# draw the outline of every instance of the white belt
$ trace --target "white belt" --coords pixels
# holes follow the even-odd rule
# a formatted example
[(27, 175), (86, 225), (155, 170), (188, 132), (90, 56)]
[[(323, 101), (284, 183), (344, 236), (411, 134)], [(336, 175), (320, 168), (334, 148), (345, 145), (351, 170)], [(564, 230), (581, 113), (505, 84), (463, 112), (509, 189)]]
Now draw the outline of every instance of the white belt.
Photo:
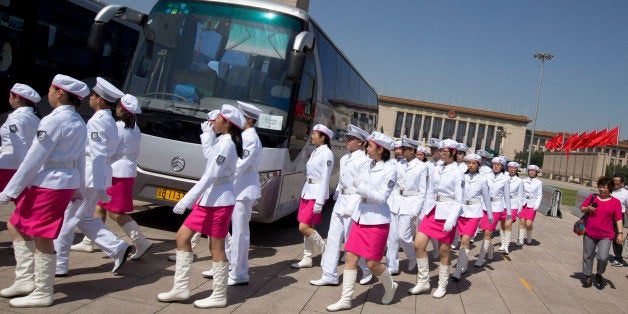
[(317, 184), (322, 182), (323, 181), (319, 178), (307, 178), (306, 181), (308, 184)]
[(491, 202), (497, 202), (502, 200), (502, 197), (492, 197), (490, 198)]
[(510, 195), (510, 199), (516, 199), (517, 197), (517, 195)]
[(435, 196), (435, 198), (436, 202), (455, 202), (455, 200), (451, 198), (445, 196), (439, 195)]
[(361, 202), (365, 204), (378, 204), (380, 203), (373, 202), (368, 200), (367, 198), (363, 197), (362, 196)]
[(234, 180), (234, 176), (227, 176), (225, 177), (219, 177), (215, 178), (212, 184), (215, 186), (218, 185), (220, 185), (228, 183), (232, 183)]
[(481, 200), (479, 199), (467, 199), (469, 200), (465, 200), (464, 203), (466, 205), (471, 205), (480, 204), (481, 202)]
[(400, 195), (403, 196), (417, 196), (419, 195), (418, 191), (412, 190), (400, 190)]
[(14, 151), (14, 149), (12, 145), (8, 145), (6, 146), (2, 146), (1, 152), (4, 153), (13, 153)]
[(344, 195), (349, 195), (356, 194), (356, 190), (355, 189), (347, 188), (341, 188), (340, 191), (341, 194)]
[(67, 162), (47, 162), (43, 164), (42, 168), (43, 170), (54, 169), (71, 169), (76, 168), (77, 164), (76, 161), (71, 161)]
[(524, 197), (526, 198), (524, 199), (532, 200), (537, 198), (534, 196), (528, 195)]

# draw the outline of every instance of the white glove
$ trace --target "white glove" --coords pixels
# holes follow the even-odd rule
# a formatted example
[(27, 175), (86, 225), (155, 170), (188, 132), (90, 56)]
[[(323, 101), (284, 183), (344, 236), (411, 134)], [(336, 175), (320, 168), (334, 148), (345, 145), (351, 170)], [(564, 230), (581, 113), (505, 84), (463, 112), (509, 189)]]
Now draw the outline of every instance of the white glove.
[(201, 124), (201, 128), (203, 132), (212, 132), (212, 123), (208, 122), (210, 121), (206, 121), (202, 123)]
[(506, 218), (506, 220), (511, 220), (512, 218), (512, 216), (511, 215), (507, 215)]
[(455, 226), (453, 222), (447, 221), (446, 221), (444, 225), (443, 230), (445, 232), (450, 232), (453, 228)]
[(349, 209), (345, 209), (340, 212), (341, 216), (346, 217), (351, 217), (353, 212), (353, 211)]
[(184, 213), (187, 208), (187, 206), (186, 206), (180, 202), (173, 207), (173, 213), (181, 215)]
[(493, 218), (488, 218), (488, 220), (489, 224), (493, 224), (494, 221)]
[(361, 180), (360, 179), (356, 177), (353, 182), (353, 186), (357, 188), (361, 183)]
[(315, 214), (318, 214), (322, 212), (323, 205), (318, 203), (315, 203), (313, 210), (314, 215)]
[(111, 196), (108, 195), (105, 190), (97, 190), (97, 199), (104, 203), (107, 203), (111, 201)]
[(75, 204), (79, 204), (83, 202), (84, 198), (82, 191), (82, 189), (78, 188), (80, 189), (76, 189), (72, 197), (71, 202)]
[(332, 198), (333, 198), (334, 201), (337, 201), (339, 194), (339, 192), (337, 191), (335, 191)]
[(11, 199), (11, 197), (7, 195), (3, 192), (0, 192), (0, 205), (3, 205), (8, 204), (8, 203)]

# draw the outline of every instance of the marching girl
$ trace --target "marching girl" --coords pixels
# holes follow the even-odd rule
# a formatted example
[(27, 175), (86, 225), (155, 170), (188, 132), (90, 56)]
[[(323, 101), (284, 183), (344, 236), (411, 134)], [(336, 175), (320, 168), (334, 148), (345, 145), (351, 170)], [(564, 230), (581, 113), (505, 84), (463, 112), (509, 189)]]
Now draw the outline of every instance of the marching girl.
[(416, 158), (421, 161), (423, 162), (427, 162), (428, 161), (427, 156), (427, 148), (426, 148), (422, 146), (418, 146), (416, 152)]
[(35, 104), (41, 100), (40, 95), (28, 85), (17, 83), (11, 89), (9, 95), (9, 104), (14, 110), (8, 116), (6, 121), (0, 128), (1, 145), (0, 156), (0, 190), (3, 190), (18, 168), (32, 143), (41, 119), (36, 114), (36, 109)]
[(427, 164), (421, 161), (416, 158), (416, 149), (419, 143), (405, 137), (401, 139), (401, 151), (403, 157), (405, 158), (403, 163), (398, 162), (396, 166), (397, 174), (397, 180), (396, 189), (390, 194), (394, 196), (394, 201), (390, 202), (391, 220), (387, 244), (386, 264), (391, 274), (399, 273), (399, 263), (398, 254), (400, 245), (408, 258), (408, 265), (407, 270), (410, 271), (416, 267), (416, 257), (414, 247), (413, 235), (414, 221), (419, 214), (422, 207), (426, 195), (427, 169)]
[(64, 216), (65, 210), (71, 200), (80, 198), (80, 190), (84, 185), (86, 126), (81, 116), (76, 112), (75, 107), (80, 106), (80, 100), (90, 94), (86, 84), (71, 77), (59, 74), (54, 77), (48, 93), (49, 103), (55, 109), (41, 120), (34, 140), (25, 157), (16, 172), (0, 195), (0, 204), (6, 204), (11, 198), (15, 199), (23, 192), (8, 223), (8, 227), (14, 242), (16, 263), (16, 279), (9, 291), (3, 290), (3, 296), (14, 296), (31, 293), (26, 296), (9, 300), (12, 307), (45, 307), (53, 304), (56, 258), (53, 240), (58, 236)]
[(488, 209), (486, 209), (480, 223), (480, 227), (483, 231), (483, 242), (475, 266), (482, 267), (487, 256), (490, 261), (493, 259), (494, 248), (492, 244), (492, 233), (496, 228), (499, 221), (503, 230), (505, 227), (506, 222), (511, 220), (511, 208), (510, 199), (509, 178), (505, 173), (506, 157), (494, 157), (492, 160), (492, 174), (486, 176), (490, 194), (490, 200), (494, 220), (489, 220)]
[(464, 159), (467, 165), (467, 170), (464, 175), (464, 183), (462, 213), (457, 222), (457, 231), (461, 238), (461, 245), (455, 272), (451, 276), (458, 281), (467, 270), (468, 262), (468, 256), (470, 249), (470, 239), (474, 236), (483, 214), (483, 204), (486, 211), (489, 222), (493, 222), (493, 216), (490, 198), (490, 194), (486, 176), (479, 175), (479, 168), (482, 162), (481, 156), (474, 154), (468, 154)]
[(523, 179), (524, 199), (524, 204), (519, 216), (520, 221), (519, 230), (519, 235), (517, 245), (523, 246), (525, 237), (526, 240), (526, 244), (530, 245), (532, 240), (533, 221), (541, 202), (543, 188), (541, 180), (537, 178), (539, 172), (541, 171), (539, 167), (535, 165), (530, 165), (527, 167), (528, 173), (528, 178)]
[(396, 180), (396, 172), (389, 161), (391, 150), (394, 150), (394, 143), (392, 139), (379, 132), (373, 132), (369, 138), (367, 153), (372, 160), (368, 166), (363, 168), (358, 176), (353, 180), (352, 185), (361, 199), (357, 209), (353, 211), (351, 230), (345, 246), (347, 253), (343, 274), (343, 285), (340, 300), (326, 307), (328, 311), (337, 311), (350, 309), (352, 296), (354, 292), (358, 262), (361, 256), (366, 259), (368, 267), (384, 286), (384, 294), (381, 301), (382, 304), (389, 304), (392, 300), (398, 285), (393, 281), (392, 277), (385, 264), (380, 262), (384, 254), (390, 225), (390, 211), (387, 202)]
[(208, 308), (225, 307), (227, 302), (228, 261), (225, 251), (225, 238), (227, 234), (235, 202), (233, 186), (237, 160), (243, 156), (242, 138), (241, 133), (246, 121), (238, 109), (230, 105), (225, 104), (221, 108), (220, 114), (213, 125), (214, 130), (222, 135), (217, 138), (213, 148), (206, 157), (207, 163), (204, 173), (199, 182), (173, 207), (173, 212), (177, 214), (183, 214), (187, 208), (193, 209), (178, 231), (176, 237), (177, 248), (176, 257), (176, 264), (173, 287), (169, 292), (161, 293), (156, 297), (162, 302), (169, 302), (187, 300), (189, 296), (189, 281), (192, 263), (194, 254), (191, 247), (191, 240), (196, 231), (208, 235), (210, 239), (210, 249), (213, 260), (213, 293), (207, 298), (195, 301), (194, 306), (198, 308)]
[(324, 253), (325, 242), (314, 228), (316, 224), (320, 224), (322, 220), (322, 209), (329, 195), (329, 181), (334, 162), (334, 157), (329, 145), (334, 133), (321, 123), (314, 126), (311, 138), (311, 143), (317, 147), (312, 153), (306, 165), (306, 181), (302, 190), (298, 211), (299, 231), (304, 237), (304, 249), (302, 259), (298, 262), (291, 265), (294, 268), (307, 268), (312, 267), (312, 259), (314, 246), (319, 252)]
[(438, 286), (432, 297), (442, 298), (446, 293), (450, 267), (450, 246), (453, 241), (457, 221), (462, 204), (463, 188), (463, 175), (455, 161), (458, 142), (450, 139), (445, 139), (439, 144), (442, 163), (435, 166), (433, 174), (428, 185), (428, 190), (433, 191), (428, 195), (433, 195), (435, 206), (420, 214), (425, 216), (420, 223), (415, 241), (418, 270), (417, 277), (417, 284), (409, 290), (410, 295), (430, 291), (428, 259), (426, 249), (429, 239), (434, 239), (438, 241), (438, 248), (440, 255), (439, 277)]
[(511, 237), (512, 224), (516, 221), (518, 213), (521, 211), (524, 201), (524, 194), (522, 180), (518, 174), (519, 164), (515, 162), (509, 162), (508, 165), (511, 210), (512, 219), (510, 221), (506, 221), (505, 226), (505, 230), (503, 233), (501, 245), (499, 250), (507, 254), (509, 253), (509, 248)]
[(459, 143), (458, 146), (456, 160), (460, 169), (463, 173), (467, 171), (467, 164), (465, 160), (466, 155), (468, 151), (468, 146), (462, 143)]
[[(105, 202), (99, 200), (96, 207), (96, 215), (105, 221), (108, 216), (115, 221), (132, 241), (136, 251), (130, 258), (134, 260), (140, 259), (152, 245), (145, 237), (132, 217), (126, 214), (133, 211), (133, 201), (132, 194), (135, 178), (137, 174), (136, 167), (136, 162), (139, 155), (141, 133), (136, 124), (136, 114), (142, 113), (136, 97), (128, 93), (120, 98), (115, 110), (118, 121), (116, 122), (119, 140), (114, 143), (115, 151), (111, 158), (112, 176), (112, 185), (108, 187), (106, 193), (111, 196), (111, 201)], [(93, 243), (88, 237), (84, 237), (83, 241), (71, 247), (72, 251), (84, 251), (89, 252), (93, 251)]]
[[(333, 197), (336, 202), (332, 214), (324, 252), (321, 259), (322, 277), (317, 280), (311, 280), (310, 284), (317, 286), (330, 285), (336, 285), (340, 282), (337, 270), (341, 244), (347, 240), (352, 223), (351, 216), (360, 203), (361, 197), (357, 194), (353, 184), (354, 179), (359, 175), (360, 171), (370, 163), (370, 159), (366, 155), (363, 149), (369, 138), (369, 134), (365, 131), (355, 126), (350, 124), (346, 136), (346, 146), (349, 152), (340, 159), (339, 176), (339, 182)], [(372, 274), (366, 265), (364, 259), (360, 259), (358, 264), (362, 270), (363, 274), (360, 284), (368, 284), (372, 278)]]

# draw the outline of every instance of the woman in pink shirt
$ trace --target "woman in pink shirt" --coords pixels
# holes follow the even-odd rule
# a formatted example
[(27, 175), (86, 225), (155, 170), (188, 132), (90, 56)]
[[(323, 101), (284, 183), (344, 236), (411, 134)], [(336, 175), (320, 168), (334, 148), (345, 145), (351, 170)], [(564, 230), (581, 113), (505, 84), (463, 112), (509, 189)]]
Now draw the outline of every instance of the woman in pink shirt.
[[(583, 202), (580, 208), (581, 212), (589, 216), (585, 224), (585, 233), (583, 237), (583, 264), (582, 271), (585, 276), (583, 287), (588, 288), (592, 285), (591, 279), (594, 257), (597, 247), (597, 273), (595, 277), (595, 287), (599, 289), (604, 289), (604, 280), (602, 276), (606, 268), (608, 260), (610, 247), (615, 234), (613, 223), (617, 225), (617, 230), (622, 230), (622, 214), (620, 201), (609, 194), (614, 188), (614, 181), (610, 178), (603, 176), (598, 179), (597, 185), (598, 187), (598, 194), (592, 194)], [(619, 231), (617, 238), (618, 243), (623, 243), (623, 232)]]

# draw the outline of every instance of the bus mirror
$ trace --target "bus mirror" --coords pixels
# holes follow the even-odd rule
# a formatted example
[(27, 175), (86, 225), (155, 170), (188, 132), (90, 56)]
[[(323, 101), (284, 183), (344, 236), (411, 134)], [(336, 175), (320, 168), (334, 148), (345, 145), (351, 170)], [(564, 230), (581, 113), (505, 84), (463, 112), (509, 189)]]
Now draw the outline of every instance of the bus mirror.
[(286, 76), (286, 80), (297, 84), (300, 80), (303, 72), (304, 62), (305, 64), (306, 54), (302, 52), (292, 50), (289, 54), (287, 62)]
[(89, 49), (98, 50), (100, 47), (100, 45), (104, 29), (106, 24), (101, 22), (94, 22), (91, 27), (88, 39), (88, 47)]

